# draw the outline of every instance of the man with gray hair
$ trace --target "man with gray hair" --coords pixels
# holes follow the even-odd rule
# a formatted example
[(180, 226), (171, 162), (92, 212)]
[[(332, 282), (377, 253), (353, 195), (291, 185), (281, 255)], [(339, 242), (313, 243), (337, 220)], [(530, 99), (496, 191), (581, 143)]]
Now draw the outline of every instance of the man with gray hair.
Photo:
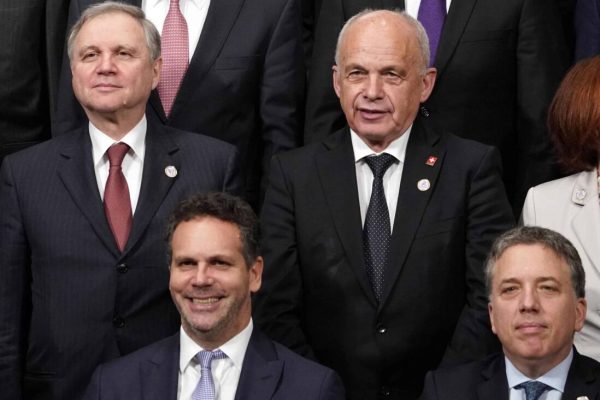
[(493, 330), (502, 344), (503, 353), (491, 356), (486, 360), (432, 372), (427, 375), (423, 400), (449, 399), (474, 400), (478, 399), (523, 400), (597, 399), (600, 394), (600, 363), (577, 353), (573, 345), (574, 334), (581, 330), (584, 323), (587, 305), (585, 298), (585, 275), (579, 255), (571, 243), (559, 233), (540, 227), (519, 227), (505, 233), (494, 243), (486, 267), (486, 284), (489, 296), (488, 308)]
[(335, 369), (342, 377), (350, 399), (415, 399), (420, 394), (425, 373), (438, 365), (446, 352), (448, 359), (471, 359), (488, 353), (486, 336), (493, 340), (486, 311), (483, 263), (494, 238), (514, 224), (500, 176), (499, 155), (494, 148), (436, 131), (418, 110), (433, 88), (437, 70), (428, 67), (428, 40), (420, 24), (405, 13), (370, 10), (350, 19), (338, 39), (338, 63), (333, 72), (333, 84), (349, 125), (322, 141), (274, 158), (263, 211), (265, 273), (263, 288), (255, 297), (255, 317), (258, 325), (276, 340)]
[(174, 333), (180, 324), (167, 289), (168, 271), (164, 263), (165, 245), (162, 235), (166, 219), (178, 201), (192, 193), (218, 190), (238, 191), (240, 186), (234, 147), (217, 140), (153, 124), (145, 118), (145, 106), (151, 91), (157, 85), (161, 67), (159, 34), (139, 8), (111, 1), (87, 9), (69, 36), (68, 47), (73, 75), (73, 89), (89, 120), (85, 126), (6, 158), (0, 172), (0, 355), (0, 386), (2, 399), (60, 400), (80, 398), (95, 367), (102, 362), (121, 356)]

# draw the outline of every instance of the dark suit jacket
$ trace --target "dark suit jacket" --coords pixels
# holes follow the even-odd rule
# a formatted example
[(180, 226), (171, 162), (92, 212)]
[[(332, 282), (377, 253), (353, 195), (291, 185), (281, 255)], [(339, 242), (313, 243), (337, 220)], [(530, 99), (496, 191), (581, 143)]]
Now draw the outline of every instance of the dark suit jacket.
[(576, 5), (575, 14), (575, 29), (576, 37), (575, 56), (576, 60), (594, 56), (600, 54), (600, 0), (578, 0)]
[[(282, 346), (270, 340), (255, 328), (250, 339), (243, 363), (235, 400), (267, 400), (271, 399), (288, 400), (344, 400), (344, 391), (339, 377), (331, 370), (301, 357)], [(178, 381), (180, 336), (178, 334), (153, 344), (125, 357), (97, 367), (83, 400), (176, 400)]]
[(61, 63), (66, 25), (68, 0), (3, 0), (0, 6), (0, 36), (2, 43), (0, 50), (0, 106), (0, 164), (4, 156), (37, 143), (50, 137), (50, 119), (58, 81), (58, 72)]
[[(164, 235), (167, 217), (179, 201), (194, 193), (214, 190), (239, 191), (234, 147), (217, 140), (149, 123), (146, 138), (146, 149), (141, 189), (129, 240), (123, 253), (119, 252), (105, 216), (93, 169), (91, 143), (87, 128), (72, 132), (7, 157), (0, 172), (0, 321), (0, 377), (1, 397), (10, 400), (77, 399), (81, 396), (95, 367), (100, 363), (126, 354), (175, 332), (180, 323), (178, 314), (171, 301), (168, 290), (168, 273)], [(164, 172), (166, 166), (175, 166), (179, 173), (170, 179)]]
[[(483, 263), (493, 238), (514, 224), (500, 177), (499, 157), (493, 148), (452, 136), (442, 136), (431, 129), (426, 121), (418, 118), (413, 127), (407, 149), (390, 248), (391, 252), (385, 272), (383, 301), (377, 303), (367, 278), (362, 249), (362, 232), (352, 145), (347, 128), (318, 143), (274, 157), (271, 176), (262, 213), (265, 267), (262, 288), (255, 298), (255, 321), (272, 338), (301, 353), (311, 355), (340, 374), (351, 399), (372, 399), (388, 391), (394, 399), (414, 399), (420, 394), (424, 373), (438, 365), (456, 330), (452, 347), (469, 358), (488, 349), (475, 349), (490, 335), (483, 275)], [(416, 182), (427, 178), (432, 186), (429, 190), (419, 191)], [(439, 157), (432, 167), (425, 163), (430, 156)]]
[[(497, 354), (484, 361), (474, 362), (454, 368), (450, 368), (429, 372), (426, 377), (424, 390), (421, 400), (508, 400), (509, 396), (509, 389), (505, 369), (504, 354)], [(580, 396), (586, 396), (591, 400), (600, 400), (600, 363), (590, 358), (580, 355), (575, 351), (573, 360), (568, 375), (562, 400), (574, 400)]]
[[(451, 4), (439, 44), (435, 65), (439, 73), (432, 94), (425, 105), (438, 127), (460, 136), (493, 145), (499, 149), (502, 156), (505, 186), (516, 215), (520, 213), (526, 192), (530, 187), (556, 177), (551, 146), (545, 126), (546, 109), (570, 61), (560, 20), (554, 1), (544, 0), (454, 0)], [(368, 6), (374, 8), (404, 8), (404, 0), (328, 0), (323, 2), (316, 30), (308, 91), (305, 130), (305, 142), (317, 141), (345, 125), (345, 119), (333, 90), (331, 69), (338, 32), (347, 19)]]
[[(267, 170), (272, 154), (296, 147), (300, 142), (305, 82), (303, 59), (300, 6), (297, 0), (219, 0), (211, 2), (201, 36), (168, 119), (165, 115), (157, 90), (152, 93), (147, 110), (148, 115), (169, 126), (219, 138), (235, 145), (239, 152), (247, 199), (257, 208), (259, 201), (259, 189), (263, 172)], [(84, 118), (81, 108), (73, 96), (69, 61), (64, 58), (57, 114), (59, 131), (65, 131)], [(68, 23), (72, 25), (87, 6), (99, 0), (72, 0)], [(142, 0), (125, 0), (139, 6)]]

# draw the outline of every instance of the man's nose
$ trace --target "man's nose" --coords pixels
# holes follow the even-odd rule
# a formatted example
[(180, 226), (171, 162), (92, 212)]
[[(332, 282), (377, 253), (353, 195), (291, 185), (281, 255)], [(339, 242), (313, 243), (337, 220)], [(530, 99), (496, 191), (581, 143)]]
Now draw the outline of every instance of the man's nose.
[(365, 83), (366, 86), (364, 92), (365, 97), (371, 100), (377, 99), (382, 97), (383, 81), (381, 77), (375, 74), (370, 74), (367, 79)]
[(520, 295), (519, 302), (519, 308), (521, 312), (537, 312), (539, 309), (539, 294), (536, 287), (533, 286), (529, 287), (524, 287)]

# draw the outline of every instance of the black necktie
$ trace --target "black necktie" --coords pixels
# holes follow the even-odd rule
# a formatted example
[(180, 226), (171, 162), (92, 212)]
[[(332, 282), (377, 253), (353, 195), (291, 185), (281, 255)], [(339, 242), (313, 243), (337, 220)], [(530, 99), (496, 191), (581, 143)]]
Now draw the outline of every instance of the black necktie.
[(365, 262), (368, 276), (377, 299), (380, 300), (383, 293), (383, 285), (384, 267), (386, 262), (391, 234), (390, 221), (389, 214), (383, 187), (383, 177), (386, 171), (397, 159), (389, 154), (384, 153), (378, 156), (369, 156), (364, 159), (365, 163), (370, 167), (374, 175), (371, 196), (365, 220), (363, 231), (363, 246)]

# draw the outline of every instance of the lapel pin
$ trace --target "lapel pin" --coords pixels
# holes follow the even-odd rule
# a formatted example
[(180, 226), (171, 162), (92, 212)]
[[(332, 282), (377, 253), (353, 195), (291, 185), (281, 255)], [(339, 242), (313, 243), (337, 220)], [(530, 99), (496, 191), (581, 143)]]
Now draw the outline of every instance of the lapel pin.
[(576, 199), (581, 201), (582, 200), (585, 198), (587, 193), (586, 192), (584, 189), (578, 189), (577, 191), (576, 189), (575, 195)]
[(417, 184), (417, 188), (421, 191), (427, 191), (430, 187), (431, 185), (429, 180), (427, 179), (420, 179)]
[(434, 156), (429, 156), (426, 162), (426, 165), (430, 166), (434, 166), (436, 162), (438, 159), (438, 157)]
[(170, 165), (170, 166), (165, 167), (165, 169), (164, 171), (166, 176), (170, 178), (174, 178), (177, 176), (178, 172), (176, 167)]

